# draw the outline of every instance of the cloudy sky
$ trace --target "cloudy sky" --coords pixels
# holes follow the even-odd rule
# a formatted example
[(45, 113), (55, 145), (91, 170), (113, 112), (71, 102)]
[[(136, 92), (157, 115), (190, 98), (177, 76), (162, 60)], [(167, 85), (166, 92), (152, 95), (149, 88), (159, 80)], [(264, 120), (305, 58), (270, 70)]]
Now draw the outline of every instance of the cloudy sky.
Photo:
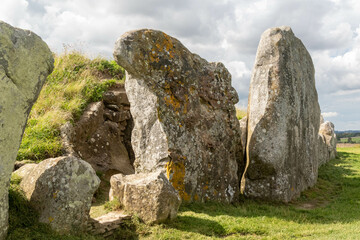
[(257, 46), (262, 32), (268, 28), (284, 25), (291, 26), (296, 36), (302, 40), (312, 56), (316, 71), (316, 83), (321, 109), (326, 120), (334, 122), (337, 130), (360, 129), (360, 1), (356, 0), (251, 0), (126, 0), (1, 0), (0, 19), (14, 26), (32, 30), (43, 38), (54, 52), (61, 53), (66, 46), (80, 50), (92, 57), (101, 56), (112, 59), (114, 41), (126, 31), (142, 28), (159, 29), (177, 38), (191, 50), (209, 61), (222, 61), (227, 67), (233, 76), (233, 85), (238, 92), (240, 99), (239, 106), (246, 107), (251, 72), (254, 62)]

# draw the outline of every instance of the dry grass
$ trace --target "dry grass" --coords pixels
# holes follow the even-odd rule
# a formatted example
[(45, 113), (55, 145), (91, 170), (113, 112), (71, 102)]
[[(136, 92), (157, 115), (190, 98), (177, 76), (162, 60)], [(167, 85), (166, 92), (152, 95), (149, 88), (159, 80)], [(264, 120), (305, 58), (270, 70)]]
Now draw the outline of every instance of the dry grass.
[(239, 120), (242, 119), (242, 118), (247, 116), (247, 109), (240, 108), (236, 107), (236, 115)]

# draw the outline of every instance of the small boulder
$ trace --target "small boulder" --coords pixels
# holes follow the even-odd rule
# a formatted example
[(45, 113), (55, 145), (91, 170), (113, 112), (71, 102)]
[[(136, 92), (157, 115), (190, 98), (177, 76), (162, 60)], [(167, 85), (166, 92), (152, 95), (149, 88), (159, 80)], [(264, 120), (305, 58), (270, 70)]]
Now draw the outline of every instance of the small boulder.
[(66, 156), (44, 160), (31, 170), (31, 174), (24, 175), (20, 185), (31, 205), (39, 212), (40, 218), (40, 222), (49, 223), (54, 230), (65, 233), (72, 231), (82, 231), (86, 230), (92, 198), (94, 193), (100, 184), (100, 180), (93, 169), (90, 164), (80, 159), (70, 156)]
[(109, 196), (110, 200), (118, 199), (119, 201), (126, 211), (137, 214), (143, 221), (150, 224), (154, 223), (158, 223), (166, 220), (175, 218), (179, 207), (182, 202), (178, 193), (171, 184), (166, 177), (161, 171), (158, 171), (153, 173), (145, 173), (129, 175), (126, 176), (121, 174), (113, 175), (110, 180), (111, 188)]
[(32, 170), (38, 165), (34, 163), (28, 163), (30, 164), (26, 164), (21, 167), (12, 173), (13, 174), (20, 177), (20, 178), (24, 178), (25, 176), (29, 175)]

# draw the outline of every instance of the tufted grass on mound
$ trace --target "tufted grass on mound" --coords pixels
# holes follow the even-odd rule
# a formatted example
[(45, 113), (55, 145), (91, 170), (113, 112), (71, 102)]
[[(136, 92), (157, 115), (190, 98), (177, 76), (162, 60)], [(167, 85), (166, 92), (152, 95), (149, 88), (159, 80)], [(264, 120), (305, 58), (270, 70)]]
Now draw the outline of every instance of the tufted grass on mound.
[(97, 58), (92, 60), (77, 52), (70, 52), (55, 57), (55, 68), (52, 74), (48, 76), (40, 95), (33, 107), (29, 117), (17, 158), (19, 160), (28, 159), (38, 161), (51, 157), (61, 156), (62, 147), (60, 137), (60, 127), (68, 121), (76, 121), (81, 115), (87, 105), (91, 102), (99, 101), (106, 90), (116, 83), (124, 81), (124, 70), (113, 61), (109, 61), (101, 58)]

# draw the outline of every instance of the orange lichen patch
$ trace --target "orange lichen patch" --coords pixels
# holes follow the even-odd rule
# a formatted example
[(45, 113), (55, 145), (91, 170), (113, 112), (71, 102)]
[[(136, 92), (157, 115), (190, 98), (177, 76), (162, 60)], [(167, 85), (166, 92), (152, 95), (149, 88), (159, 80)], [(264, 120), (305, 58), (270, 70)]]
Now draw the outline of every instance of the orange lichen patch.
[(194, 200), (197, 201), (199, 200), (199, 198), (197, 194), (194, 195)]
[(53, 198), (55, 199), (57, 196), (58, 191), (57, 191), (53, 193)]
[[(174, 46), (170, 36), (166, 35), (168, 34), (163, 33), (164, 37), (165, 38), (161, 41), (157, 42), (150, 52), (149, 57), (150, 62), (157, 62), (157, 64), (160, 60), (159, 57), (159, 53), (165, 53), (165, 52), (170, 55), (168, 56), (173, 59), (175, 54), (173, 50)], [(169, 68), (170, 70), (170, 67)]]
[(185, 101), (183, 111), (184, 114), (188, 113), (187, 112), (188, 103), (189, 99), (187, 94), (185, 94), (184, 97), (185, 97)]
[(185, 201), (189, 201), (191, 200), (191, 196), (187, 193), (185, 191), (185, 186), (184, 182), (185, 174), (185, 167), (184, 163), (180, 162), (175, 162), (171, 161), (166, 164), (166, 169), (167, 177), (173, 186), (179, 193), (180, 197)]
[(164, 97), (165, 102), (167, 106), (172, 106), (174, 110), (175, 110), (179, 109), (181, 105), (179, 100), (174, 96), (170, 88), (170, 87), (169, 83), (165, 83), (165, 84), (164, 88), (167, 95), (167, 96)]

